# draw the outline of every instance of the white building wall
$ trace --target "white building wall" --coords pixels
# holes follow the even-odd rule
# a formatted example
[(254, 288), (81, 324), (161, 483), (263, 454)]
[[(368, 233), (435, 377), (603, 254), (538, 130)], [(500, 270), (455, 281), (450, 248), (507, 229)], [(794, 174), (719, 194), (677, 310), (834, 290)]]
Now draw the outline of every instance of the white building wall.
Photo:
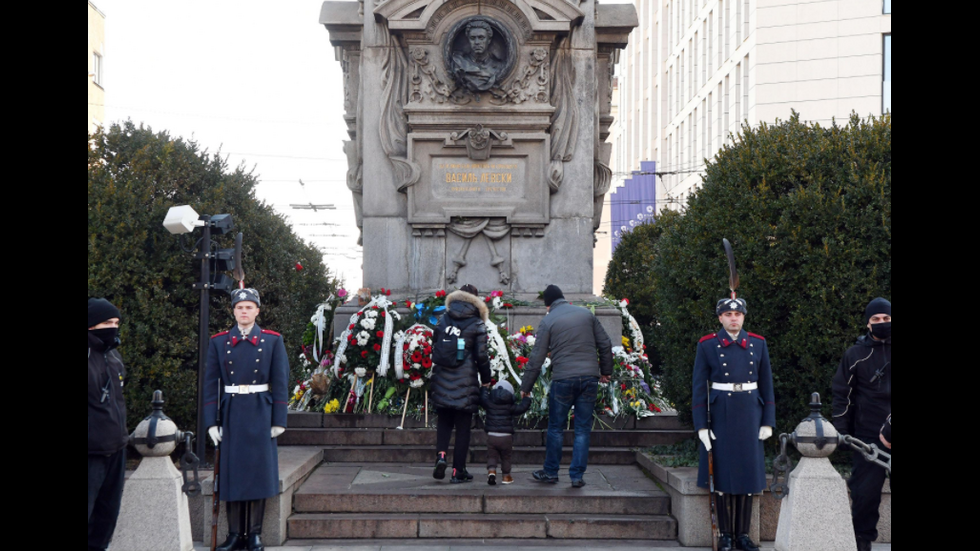
[(659, 172), (667, 173), (657, 179), (658, 208), (682, 209), (689, 195), (702, 181), (705, 158), (710, 158), (739, 131), (743, 121), (752, 126), (788, 119), (793, 108), (806, 120), (828, 126), (833, 118), (845, 123), (852, 111), (863, 117), (882, 114), (882, 38), (891, 31), (891, 14), (883, 14), (883, 0), (636, 0), (640, 26), (634, 32), (618, 66), (621, 117), (614, 124), (619, 129), (612, 168), (615, 182), (637, 169), (641, 160), (657, 160)]

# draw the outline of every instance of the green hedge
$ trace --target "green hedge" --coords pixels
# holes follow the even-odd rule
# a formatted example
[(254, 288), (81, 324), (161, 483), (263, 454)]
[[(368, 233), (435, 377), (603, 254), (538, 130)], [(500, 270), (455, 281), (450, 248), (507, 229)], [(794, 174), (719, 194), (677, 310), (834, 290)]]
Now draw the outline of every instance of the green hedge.
[(725, 147), (707, 166), (703, 186), (690, 196), (682, 217), (665, 217), (661, 231), (646, 230), (654, 242), (630, 286), (646, 289), (655, 327), (650, 336), (662, 359), (664, 391), (685, 421), (691, 420), (691, 379), (697, 341), (701, 336), (719, 330), (713, 306), (728, 293), (727, 264), (721, 238), (732, 241), (741, 282), (738, 295), (747, 300), (746, 330), (766, 336), (773, 366), (777, 421), (776, 433), (791, 432), (808, 413), (809, 395), (815, 391), (821, 393), (825, 416), (830, 418), (831, 378), (843, 352), (863, 333), (863, 307), (876, 296), (891, 297), (891, 116), (862, 120), (853, 114), (846, 126), (801, 123), (795, 111), (789, 121), (752, 128), (744, 125), (734, 144)]
[[(298, 238), (271, 206), (255, 198), (256, 177), (241, 166), (231, 172), (220, 155), (200, 151), (197, 144), (127, 121), (89, 135), (88, 172), (88, 296), (107, 298), (121, 310), (120, 350), (129, 372), (124, 392), (127, 403), (127, 419), (130, 431), (151, 411), (152, 390), (161, 389), (167, 402), (164, 410), (182, 429), (196, 431), (198, 330), (200, 293), (191, 286), (199, 278), (200, 264), (179, 246), (179, 238), (161, 226), (169, 207), (189, 203), (199, 214), (232, 214), (237, 230), (243, 232), (245, 283), (259, 290), (262, 302), (258, 325), (283, 333), (291, 364), (297, 362), (304, 329), (317, 303), (323, 301), (337, 285), (317, 249)], [(234, 322), (227, 293), (215, 292), (211, 294), (210, 334), (229, 328)], [(233, 248), (233, 236), (215, 236), (220, 248)], [(190, 248), (202, 235), (199, 230), (185, 236), (185, 245)], [(297, 261), (305, 268), (300, 271), (295, 268)]]

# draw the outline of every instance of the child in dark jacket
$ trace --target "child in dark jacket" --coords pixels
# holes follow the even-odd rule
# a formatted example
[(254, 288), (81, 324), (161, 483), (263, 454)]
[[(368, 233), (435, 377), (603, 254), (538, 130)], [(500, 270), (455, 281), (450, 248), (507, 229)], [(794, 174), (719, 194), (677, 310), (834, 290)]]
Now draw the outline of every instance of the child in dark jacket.
[(486, 388), (481, 388), (481, 404), (486, 412), (485, 429), (487, 433), (488, 451), (488, 485), (496, 485), (496, 468), (498, 460), (501, 462), (502, 484), (509, 484), (513, 482), (511, 475), (511, 460), (513, 447), (514, 419), (528, 410), (531, 402), (530, 398), (526, 397), (516, 404), (513, 386), (507, 380), (501, 380), (493, 387), (492, 391)]

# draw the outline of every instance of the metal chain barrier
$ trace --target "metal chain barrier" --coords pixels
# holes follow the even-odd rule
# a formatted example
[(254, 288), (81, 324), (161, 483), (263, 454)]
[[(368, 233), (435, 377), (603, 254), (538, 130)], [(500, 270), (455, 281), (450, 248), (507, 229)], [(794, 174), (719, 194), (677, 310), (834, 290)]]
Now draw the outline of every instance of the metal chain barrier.
[[(782, 433), (779, 438), (780, 442), (780, 453), (773, 462), (773, 477), (770, 490), (775, 498), (782, 499), (788, 495), (789, 489), (787, 482), (787, 473), (792, 469), (792, 463), (786, 452), (787, 443), (792, 439), (792, 434)], [(782, 473), (783, 482), (778, 482)]]
[(882, 449), (878, 448), (876, 444), (867, 444), (860, 440), (852, 436), (845, 434), (840, 435), (841, 442), (850, 446), (863, 454), (865, 460), (877, 464), (885, 469), (889, 477), (891, 472), (891, 457), (890, 453)]

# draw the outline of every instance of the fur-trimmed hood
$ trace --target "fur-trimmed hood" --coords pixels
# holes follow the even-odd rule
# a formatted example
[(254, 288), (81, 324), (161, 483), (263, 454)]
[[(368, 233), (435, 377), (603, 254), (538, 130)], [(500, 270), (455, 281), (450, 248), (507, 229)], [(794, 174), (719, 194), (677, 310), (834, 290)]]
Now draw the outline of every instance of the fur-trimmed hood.
[(473, 294), (458, 290), (451, 293), (446, 297), (445, 304), (447, 312), (452, 312), (451, 305), (454, 302), (462, 302), (473, 306), (477, 311), (484, 322), (489, 322), (489, 312), (487, 307), (483, 300)]

